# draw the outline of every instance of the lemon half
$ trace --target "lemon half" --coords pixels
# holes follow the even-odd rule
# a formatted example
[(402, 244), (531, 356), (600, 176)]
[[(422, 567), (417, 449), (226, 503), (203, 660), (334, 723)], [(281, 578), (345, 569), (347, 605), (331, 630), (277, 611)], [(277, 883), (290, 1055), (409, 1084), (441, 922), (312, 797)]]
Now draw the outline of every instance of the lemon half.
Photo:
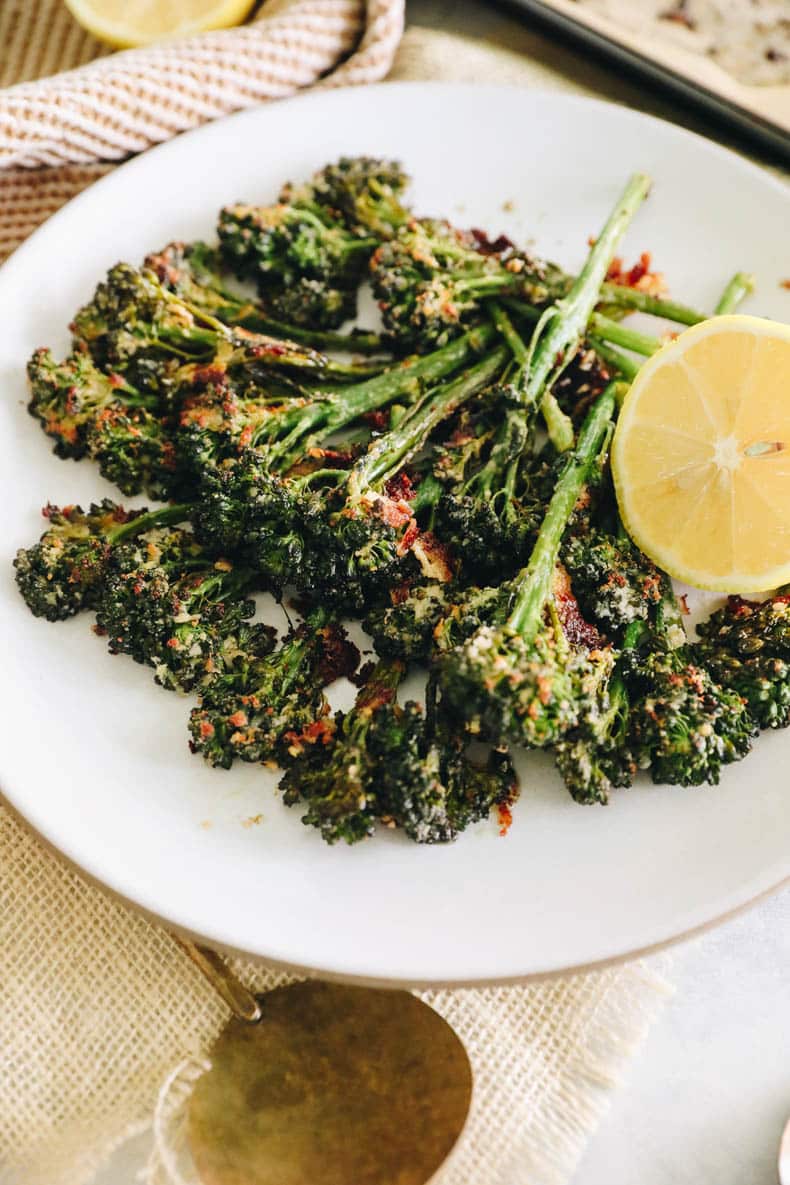
[(644, 364), (625, 398), (612, 445), (612, 468), (621, 517), (631, 537), (653, 560), (673, 576), (699, 588), (731, 592), (762, 592), (790, 582), (790, 326), (750, 316), (716, 316), (683, 332)]
[(193, 34), (214, 29), (226, 28), (241, 24), (254, 6), (256, 0), (66, 0), (66, 5), (78, 22), (98, 39), (116, 48), (126, 48), (144, 45), (160, 40)]

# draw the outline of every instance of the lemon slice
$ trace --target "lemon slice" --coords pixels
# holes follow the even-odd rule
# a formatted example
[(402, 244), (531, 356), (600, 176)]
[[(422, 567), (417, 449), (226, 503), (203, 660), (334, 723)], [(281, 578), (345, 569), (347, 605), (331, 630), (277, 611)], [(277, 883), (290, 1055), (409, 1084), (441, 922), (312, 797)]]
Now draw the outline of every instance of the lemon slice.
[(699, 588), (733, 592), (763, 592), (790, 581), (790, 326), (753, 317), (733, 315), (712, 318), (687, 330), (665, 346), (642, 367), (624, 401), (612, 446), (612, 468), (621, 516), (631, 537), (652, 559), (673, 576)]
[(214, 29), (227, 28), (241, 23), (253, 7), (256, 0), (66, 0), (66, 5), (79, 23), (97, 38), (116, 48), (128, 48), (179, 36), (185, 36)]

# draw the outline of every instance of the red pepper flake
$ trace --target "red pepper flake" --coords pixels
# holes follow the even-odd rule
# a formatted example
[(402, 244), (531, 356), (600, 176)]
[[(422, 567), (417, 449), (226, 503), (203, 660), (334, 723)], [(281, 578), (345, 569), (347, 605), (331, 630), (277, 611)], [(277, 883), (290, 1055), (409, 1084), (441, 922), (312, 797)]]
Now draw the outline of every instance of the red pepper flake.
[(377, 504), (378, 515), (387, 526), (398, 528), (410, 522), (412, 516), (408, 504), (388, 498), (381, 498)]
[(406, 472), (402, 472), (385, 482), (385, 491), (389, 497), (396, 501), (409, 501), (413, 499), (415, 495), (415, 491), (411, 480)]
[(204, 366), (196, 367), (193, 373), (193, 378), (196, 383), (208, 385), (214, 383), (219, 385), (222, 384), (226, 376), (223, 368), (215, 365)]
[(688, 604), (688, 594), (683, 594), (677, 597), (679, 604), (681, 613), (684, 615), (690, 615), (690, 610)]
[(388, 412), (382, 409), (378, 409), (364, 414), (362, 418), (374, 431), (384, 431), (388, 428), (389, 417)]
[(500, 254), (509, 249), (514, 247), (512, 240), (502, 233), (495, 239), (491, 239), (486, 232), (478, 228), (471, 228), (470, 232), (475, 242), (475, 249), (480, 253), (484, 255)]
[(420, 531), (416, 521), (412, 520), (401, 538), (398, 548), (399, 554), (405, 554), (412, 546), (420, 535)]
[(652, 271), (652, 257), (650, 252), (642, 252), (637, 263), (629, 268), (624, 268), (622, 257), (615, 257), (612, 261), (606, 275), (607, 281), (619, 285), (640, 290), (652, 295), (660, 295), (667, 289), (662, 274)]
[(509, 802), (498, 803), (499, 835), (502, 837), (506, 836), (513, 822), (513, 817), (511, 808)]
[(283, 738), (291, 755), (296, 756), (301, 753), (306, 745), (314, 745), (319, 744), (326, 746), (332, 742), (336, 729), (333, 718), (323, 717), (307, 725), (300, 733), (292, 730), (285, 733)]

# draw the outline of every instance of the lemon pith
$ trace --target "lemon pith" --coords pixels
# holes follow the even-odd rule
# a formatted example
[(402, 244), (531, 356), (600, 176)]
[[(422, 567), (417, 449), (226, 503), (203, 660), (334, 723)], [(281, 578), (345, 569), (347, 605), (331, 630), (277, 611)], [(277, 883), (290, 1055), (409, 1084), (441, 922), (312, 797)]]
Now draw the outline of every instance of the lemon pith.
[(613, 441), (612, 467), (621, 518), (636, 543), (670, 574), (694, 586), (719, 591), (762, 592), (790, 581), (790, 326), (750, 316), (732, 315), (712, 318), (685, 331), (644, 364), (625, 399)]

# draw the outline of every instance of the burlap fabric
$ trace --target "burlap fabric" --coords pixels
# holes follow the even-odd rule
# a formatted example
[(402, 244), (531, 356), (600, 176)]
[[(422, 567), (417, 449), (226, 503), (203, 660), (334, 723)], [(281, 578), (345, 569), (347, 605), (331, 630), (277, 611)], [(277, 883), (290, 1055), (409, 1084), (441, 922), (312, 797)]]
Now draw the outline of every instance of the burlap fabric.
[[(5, 1185), (85, 1185), (116, 1146), (155, 1123), (157, 1139), (148, 1179), (156, 1183), (178, 1181), (178, 1096), (228, 1012), (166, 933), (91, 885), (49, 852), (0, 806), (0, 1184)], [(435, 1185), (561, 1185), (569, 1179), (614, 1085), (669, 990), (655, 965), (633, 964), (523, 988), (423, 993), (457, 1030), (468, 1048), (476, 1072), (472, 1116), (455, 1156), (438, 1175)], [(467, 78), (528, 83), (583, 90), (551, 67), (515, 54), (425, 30), (408, 32), (390, 76), (401, 78)], [(9, 82), (9, 60), (24, 78), (89, 59), (99, 48), (73, 26), (53, 0), (7, 0), (0, 7), (0, 45), (15, 47), (16, 58), (2, 59), (3, 80)], [(0, 243), (7, 249), (110, 165), (98, 162), (0, 172)], [(346, 53), (359, 33), (361, 8), (344, 0), (278, 5), (279, 15), (330, 10), (346, 14), (336, 27), (335, 54)], [(42, 127), (19, 131), (10, 122), (9, 98), (47, 86), (54, 105), (60, 82), (53, 80), (0, 92), (0, 124), (4, 146), (44, 143)], [(374, 67), (362, 48), (341, 69), (361, 81), (385, 70), (384, 37), (373, 46)], [(245, 103), (273, 93), (272, 73), (250, 53), (240, 55), (252, 77)], [(235, 963), (237, 971), (257, 990), (273, 986), (286, 978), (258, 963)], [(29, 10), (43, 11), (59, 38), (35, 49)], [(148, 128), (149, 142), (168, 133), (160, 114), (150, 120), (148, 107), (129, 122)], [(132, 74), (138, 68), (128, 53), (86, 69), (113, 68), (125, 59)], [(222, 45), (249, 34), (247, 29), (223, 35)], [(388, 36), (394, 36), (398, 18), (389, 8)], [(284, 85), (284, 92), (310, 80), (304, 76)], [(193, 123), (208, 116), (191, 112)]]

